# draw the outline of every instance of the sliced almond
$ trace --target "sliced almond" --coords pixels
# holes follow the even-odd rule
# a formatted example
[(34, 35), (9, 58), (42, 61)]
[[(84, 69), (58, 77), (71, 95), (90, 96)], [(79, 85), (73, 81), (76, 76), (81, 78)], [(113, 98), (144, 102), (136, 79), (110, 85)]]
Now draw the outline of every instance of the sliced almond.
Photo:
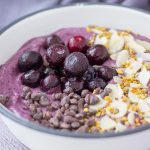
[(106, 46), (108, 41), (108, 40), (105, 36), (101, 37), (98, 35), (97, 35), (95, 40), (94, 43), (95, 44), (100, 44)]
[(113, 79), (115, 83), (119, 83), (123, 80), (118, 76), (114, 76)]
[(138, 53), (137, 56), (138, 58), (142, 58), (144, 62), (150, 61), (150, 53)]
[(129, 35), (124, 36), (125, 43), (127, 43), (134, 40), (134, 37), (133, 36), (129, 34)]
[(113, 54), (123, 49), (124, 45), (124, 38), (123, 37), (116, 34), (113, 34), (111, 37), (111, 38), (108, 45), (109, 45), (109, 53), (112, 54)]
[(144, 117), (150, 117), (150, 110), (149, 112), (145, 112), (144, 115)]
[(131, 65), (131, 66), (133, 69), (133, 70), (137, 72), (141, 67), (143, 60), (142, 58), (138, 58), (136, 62), (135, 60)]
[(127, 50), (122, 50), (121, 53), (120, 51), (116, 60), (116, 64), (119, 68), (120, 67), (129, 60), (129, 54)]
[(101, 119), (100, 120), (100, 127), (104, 130), (108, 130), (112, 129), (116, 127), (116, 122), (114, 120), (107, 116), (105, 116)]
[(95, 28), (91, 28), (91, 30), (94, 34), (95, 33), (100, 35), (104, 32)]
[(138, 72), (136, 71), (139, 71), (142, 66), (142, 59), (138, 59), (137, 61), (133, 61), (130, 66), (126, 68), (124, 72), (125, 72), (126, 75), (132, 75), (136, 73)]
[(117, 30), (113, 29), (111, 29), (108, 31), (114, 35), (118, 35)]
[(118, 56), (119, 52), (116, 53), (112, 54), (111, 53), (110, 57), (112, 60), (116, 60)]
[(149, 106), (144, 100), (140, 100), (138, 103), (138, 106), (140, 111), (145, 113), (146, 112), (150, 111), (150, 107)]
[(131, 75), (135, 73), (135, 72), (132, 68), (128, 67), (129, 68), (126, 68), (124, 72), (126, 76), (127, 75)]
[(140, 99), (139, 100), (138, 96), (130, 91), (128, 93), (129, 100), (133, 103), (138, 103)]
[(130, 87), (132, 88), (136, 88), (141, 87), (141, 85), (136, 83), (130, 83)]
[(150, 48), (150, 42), (145, 41), (137, 39), (136, 38), (136, 42), (140, 45), (142, 46), (147, 50), (149, 50)]
[(150, 71), (142, 71), (138, 73), (137, 79), (145, 86), (147, 86), (147, 85), (150, 80)]
[(145, 117), (145, 122), (146, 120), (149, 124), (150, 122), (150, 117)]
[(127, 117), (129, 124), (132, 125), (135, 123), (135, 116), (134, 112), (129, 112), (128, 116)]
[(110, 108), (115, 109), (118, 111), (115, 113), (110, 112), (109, 107), (107, 108), (106, 109), (106, 113), (113, 118), (120, 118), (124, 116), (127, 112), (127, 104), (124, 102), (119, 101), (115, 101), (113, 102), (109, 105), (110, 107)]
[(127, 127), (121, 123), (119, 121), (116, 126), (116, 130), (114, 131), (118, 132), (122, 132), (127, 129)]
[(109, 84), (105, 87), (111, 89), (112, 90), (110, 94), (110, 97), (114, 100), (118, 100), (122, 98), (123, 94), (123, 92), (121, 88), (118, 84)]
[(150, 71), (150, 61), (147, 61), (143, 63), (148, 67), (146, 67), (148, 71), (149, 69)]
[(150, 107), (150, 97), (146, 97), (148, 98), (144, 99), (144, 100)]
[(137, 53), (143, 53), (147, 50), (145, 48), (137, 43), (135, 42), (137, 41), (132, 40), (130, 41), (128, 41), (127, 44), (130, 49), (132, 49)]

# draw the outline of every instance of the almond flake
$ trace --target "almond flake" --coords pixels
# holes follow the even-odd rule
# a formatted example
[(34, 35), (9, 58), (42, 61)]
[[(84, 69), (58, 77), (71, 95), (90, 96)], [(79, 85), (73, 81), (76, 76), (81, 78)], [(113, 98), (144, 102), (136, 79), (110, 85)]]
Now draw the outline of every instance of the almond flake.
[(108, 130), (112, 129), (116, 127), (116, 122), (114, 120), (107, 116), (105, 116), (101, 119), (100, 120), (100, 127), (104, 130)]
[(146, 120), (149, 124), (150, 122), (150, 117), (145, 117), (145, 122)]
[(137, 41), (131, 40), (130, 42), (129, 40), (127, 44), (130, 49), (132, 49), (137, 53), (143, 53), (147, 50), (145, 48), (137, 43), (135, 42)]
[(113, 78), (114, 82), (119, 83), (123, 80), (118, 76), (114, 76)]
[(133, 125), (135, 121), (135, 116), (134, 112), (129, 112), (128, 116), (127, 117), (128, 121), (130, 125)]
[(137, 56), (138, 58), (142, 58), (144, 62), (149, 61), (150, 61), (150, 53), (138, 53)]
[(114, 131), (118, 132), (122, 132), (127, 129), (127, 127), (121, 123), (119, 121), (116, 126), (116, 130)]
[(123, 49), (124, 45), (124, 38), (121, 36), (116, 35), (118, 34), (113, 34), (111, 37), (111, 38), (109, 42), (109, 53), (112, 54), (113, 54)]
[(139, 72), (137, 79), (145, 86), (147, 86), (148, 83), (150, 79), (150, 71), (143, 71)]
[(123, 94), (123, 92), (121, 88), (118, 84), (109, 84), (105, 87), (108, 88), (112, 90), (110, 94), (110, 97), (114, 100), (118, 99), (116, 100), (118, 100), (122, 98)]
[(144, 115), (144, 117), (150, 117), (150, 110), (149, 112), (145, 112)]
[(111, 103), (108, 108), (111, 107), (109, 108), (115, 109), (118, 111), (115, 113), (110, 112), (109, 109), (106, 108), (106, 113), (113, 118), (120, 118), (124, 116), (127, 112), (127, 104), (124, 102), (119, 101), (115, 101)]
[(144, 100), (140, 100), (138, 103), (139, 109), (141, 112), (146, 112), (150, 111), (150, 107), (148, 105)]
[(127, 43), (134, 40), (134, 37), (131, 35), (127, 35), (129, 36), (124, 36), (125, 43)]
[(141, 85), (136, 83), (130, 83), (130, 87), (132, 88), (136, 88), (141, 87)]
[(113, 29), (111, 29), (108, 31), (114, 35), (117, 35), (117, 33), (118, 35), (117, 30)]
[(100, 35), (104, 32), (95, 28), (91, 28), (91, 30), (94, 34), (95, 33)]
[(147, 97), (144, 101), (150, 106), (150, 97)]
[(138, 103), (140, 99), (139, 99), (137, 95), (132, 93), (130, 90), (128, 93), (129, 100), (133, 103)]
[(138, 69), (139, 71), (142, 66), (142, 59), (138, 59), (137, 61), (133, 61), (130, 66), (125, 69), (125, 74), (128, 75), (132, 75), (136, 73), (137, 73)]
[(119, 52), (116, 53), (112, 54), (111, 53), (110, 57), (112, 60), (116, 60), (118, 56)]
[(129, 60), (129, 54), (127, 50), (122, 50), (121, 53), (120, 51), (116, 60), (116, 64), (119, 68), (120, 67)]
[(108, 40), (105, 36), (101, 37), (98, 35), (97, 35), (95, 40), (94, 43), (95, 44), (100, 44), (106, 46), (108, 41)]

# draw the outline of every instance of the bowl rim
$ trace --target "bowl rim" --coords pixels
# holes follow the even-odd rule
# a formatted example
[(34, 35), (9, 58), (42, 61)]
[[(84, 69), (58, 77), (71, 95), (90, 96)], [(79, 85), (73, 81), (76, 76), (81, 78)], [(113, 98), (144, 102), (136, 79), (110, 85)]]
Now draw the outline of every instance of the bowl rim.
[[(122, 132), (117, 133), (115, 132), (108, 132), (100, 134), (101, 133), (80, 133), (64, 130), (49, 128), (43, 126), (27, 120), (23, 118), (20, 118), (1, 104), (0, 105), (0, 113), (12, 121), (13, 121), (18, 124), (33, 130), (38, 131), (42, 133), (55, 135), (60, 136), (76, 138), (107, 138), (114, 137), (125, 136), (137, 133), (150, 129), (150, 124), (144, 125), (141, 126), (133, 129), (129, 129)], [(79, 6), (100, 5), (107, 6), (124, 8), (128, 10), (131, 10), (143, 13), (148, 15), (150, 14), (148, 11), (137, 8), (133, 8), (125, 6), (121, 6), (117, 4), (108, 4), (100, 2), (96, 3), (75, 3), (67, 5), (63, 5), (54, 7), (53, 8), (49, 7), (39, 10), (24, 16), (17, 19), (0, 30), (0, 36), (2, 36), (5, 31), (6, 31), (14, 25), (23, 20), (27, 18), (45, 11), (62, 8), (63, 7), (74, 7)]]

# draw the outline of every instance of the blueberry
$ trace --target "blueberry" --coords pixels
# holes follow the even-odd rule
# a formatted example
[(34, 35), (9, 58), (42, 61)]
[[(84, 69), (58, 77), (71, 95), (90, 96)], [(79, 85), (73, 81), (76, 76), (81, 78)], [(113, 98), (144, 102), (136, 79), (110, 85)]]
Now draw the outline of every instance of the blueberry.
[(91, 64), (96, 65), (100, 65), (106, 61), (109, 57), (108, 51), (106, 47), (102, 45), (100, 45), (98, 44), (93, 46), (87, 50), (86, 55), (89, 60)]
[(47, 50), (48, 62), (49, 60), (50, 65), (57, 66), (62, 66), (63, 64), (64, 59), (69, 55), (69, 51), (68, 51), (67, 47), (61, 44), (54, 44), (50, 46)]
[(60, 83), (60, 82), (57, 76), (53, 74), (48, 75), (45, 79), (44, 78), (41, 82), (41, 88), (43, 91), (47, 91), (51, 89), (52, 88), (57, 87)]
[(94, 67), (90, 66), (89, 66), (86, 72), (84, 73), (83, 78), (85, 81), (89, 81), (95, 78), (96, 76), (96, 71)]
[(64, 64), (64, 69), (70, 74), (74, 76), (82, 75), (87, 69), (89, 65), (88, 59), (86, 57), (83, 53), (79, 52), (75, 52), (71, 53), (68, 57), (66, 57)]
[(71, 52), (79, 51), (80, 52), (85, 52), (86, 51), (88, 47), (88, 43), (86, 39), (82, 36), (78, 35), (79, 36), (75, 36), (70, 39), (68, 43), (68, 48), (70, 51)]
[(34, 87), (33, 88), (38, 86), (40, 81), (40, 75), (39, 71), (33, 70), (31, 70), (27, 72), (22, 75), (21, 78), (22, 84), (30, 87)]
[(92, 91), (97, 88), (101, 88), (104, 89), (106, 85), (106, 82), (102, 79), (100, 78), (96, 78), (91, 81), (87, 82), (87, 85), (88, 89)]
[(102, 66), (98, 68), (97, 71), (98, 76), (102, 78), (106, 81), (110, 81), (113, 77), (114, 76), (118, 75), (117, 74), (116, 69), (111, 67), (106, 66)]
[(42, 56), (41, 57), (40, 53), (33, 51), (28, 51), (24, 53), (19, 57), (18, 62), (18, 67), (21, 72), (25, 72), (32, 69), (38, 68), (42, 65), (43, 61)]
[(75, 78), (70, 78), (65, 84), (65, 88), (70, 87), (72, 88), (74, 92), (79, 93), (84, 89), (84, 80)]
[(46, 42), (46, 46), (48, 47), (53, 44), (63, 44), (64, 46), (64, 42), (60, 39), (60, 37), (55, 34), (51, 34), (51, 35), (47, 37)]

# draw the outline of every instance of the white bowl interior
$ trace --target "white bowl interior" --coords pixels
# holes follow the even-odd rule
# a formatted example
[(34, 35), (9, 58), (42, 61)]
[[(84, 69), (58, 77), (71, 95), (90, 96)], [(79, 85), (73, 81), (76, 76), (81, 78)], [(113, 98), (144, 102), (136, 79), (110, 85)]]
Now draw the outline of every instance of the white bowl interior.
[(121, 29), (129, 29), (134, 31), (135, 32), (148, 36), (150, 36), (150, 29), (149, 31), (150, 23), (150, 16), (147, 14), (126, 8), (116, 6), (102, 5), (79, 5), (77, 6), (63, 7), (58, 9), (48, 10), (29, 17), (23, 20), (22, 20), (13, 26), (3, 33), (0, 37), (0, 53), (1, 51), (0, 60), (0, 64), (4, 63), (9, 57), (17, 51), (22, 44), (33, 37), (44, 35), (48, 34), (60, 28), (67, 27), (78, 27), (90, 25), (97, 25), (114, 28)]
[[(150, 29), (149, 31), (150, 23), (150, 16), (147, 14), (126, 8), (116, 6), (102, 5), (90, 5), (82, 6), (84, 5), (80, 5), (76, 6), (63, 7), (58, 9), (48, 10), (29, 17), (19, 22), (10, 28), (0, 35), (0, 64), (4, 63), (8, 58), (16, 52), (23, 43), (32, 38), (37, 36), (46, 35), (60, 28), (67, 27), (78, 27), (90, 25), (98, 25), (103, 26), (120, 29), (129, 29), (133, 31), (141, 34), (150, 37)], [(144, 132), (116, 138), (104, 140), (104, 139), (95, 140), (87, 139), (81, 139), (75, 140), (71, 138), (58, 137), (53, 135), (49, 135), (39, 132), (30, 129), (16, 123), (3, 116), (2, 117), (5, 122), (10, 129), (20, 140), (31, 148), (37, 150), (43, 148), (47, 149), (50, 147), (53, 149), (57, 150), (61, 148), (66, 150), (71, 148), (76, 149), (85, 149), (89, 150), (96, 146), (99, 147), (103, 147), (103, 149), (110, 149), (107, 147), (115, 148), (116, 150), (123, 149), (137, 149), (141, 150), (144, 148), (146, 149), (149, 143), (148, 137), (150, 132)], [(81, 148), (82, 145), (85, 148)]]

